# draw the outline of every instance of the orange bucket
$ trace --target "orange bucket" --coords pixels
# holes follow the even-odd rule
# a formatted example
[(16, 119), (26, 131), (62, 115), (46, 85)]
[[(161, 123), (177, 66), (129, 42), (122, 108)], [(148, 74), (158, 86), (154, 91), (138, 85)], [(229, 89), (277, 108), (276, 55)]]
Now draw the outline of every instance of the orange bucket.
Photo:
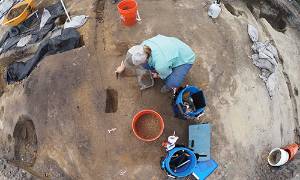
[(143, 141), (149, 142), (154, 141), (159, 138), (162, 134), (164, 129), (164, 122), (162, 117), (156, 112), (152, 110), (142, 110), (135, 115), (132, 122), (132, 129), (137, 138), (138, 138)]
[(137, 18), (136, 20), (137, 14), (137, 10), (138, 6), (136, 1), (134, 0), (123, 0), (119, 3), (118, 4), (118, 10), (120, 14), (120, 16), (122, 21), (125, 26), (131, 26), (136, 24)]

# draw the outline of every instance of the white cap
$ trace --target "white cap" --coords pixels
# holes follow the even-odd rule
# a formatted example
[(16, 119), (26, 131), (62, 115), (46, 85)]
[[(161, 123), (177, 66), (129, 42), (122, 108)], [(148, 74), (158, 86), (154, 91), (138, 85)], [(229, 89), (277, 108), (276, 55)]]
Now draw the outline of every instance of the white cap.
[(144, 53), (144, 49), (143, 45), (138, 45), (131, 47), (128, 51), (131, 55), (132, 53), (132, 61), (134, 65), (139, 65), (145, 63), (147, 59), (147, 56), (145, 52)]

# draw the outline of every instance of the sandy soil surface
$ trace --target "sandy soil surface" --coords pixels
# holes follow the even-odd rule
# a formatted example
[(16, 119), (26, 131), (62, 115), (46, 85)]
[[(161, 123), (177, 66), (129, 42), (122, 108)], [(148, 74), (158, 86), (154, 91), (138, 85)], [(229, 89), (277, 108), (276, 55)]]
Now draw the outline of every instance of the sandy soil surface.
[[(265, 19), (256, 17), (257, 10), (251, 12), (245, 2), (235, 1), (222, 6), (222, 13), (218, 19), (212, 20), (207, 15), (208, 1), (200, 0), (160, 0), (138, 1), (142, 21), (133, 27), (125, 27), (121, 24), (116, 5), (111, 4), (108, 0), (65, 1), (72, 14), (88, 14), (90, 18), (86, 25), (79, 30), (83, 36), (85, 46), (68, 52), (46, 57), (25, 81), (7, 87), (0, 101), (0, 136), (1, 158), (17, 160), (17, 164), (39, 178), (50, 179), (138, 179), (153, 180), (166, 178), (159, 165), (160, 157), (165, 155), (160, 143), (175, 131), (180, 138), (179, 143), (186, 144), (188, 136), (188, 125), (203, 122), (212, 123), (212, 158), (219, 162), (219, 167), (208, 179), (288, 179), (299, 177), (299, 165), (291, 164), (288, 169), (272, 169), (268, 167), (266, 158), (268, 153), (272, 148), (284, 146), (297, 140), (296, 130), (299, 126), (299, 98), (298, 94), (300, 71), (300, 58), (299, 31), (295, 28), (287, 26), (284, 31)], [(185, 83), (203, 88), (207, 101), (206, 115), (198, 121), (184, 121), (174, 118), (171, 107), (171, 95), (161, 94), (159, 90), (164, 83), (156, 80), (154, 88), (140, 92), (136, 78), (128, 72), (117, 80), (113, 72), (123, 59), (129, 47), (158, 34), (176, 36), (190, 45), (197, 55), (197, 59)], [(272, 40), (278, 49), (281, 61), (276, 75), (278, 84), (274, 98), (270, 99), (264, 83), (259, 77), (259, 71), (251, 62), (251, 44), (246, 28), (249, 23), (258, 28), (261, 41)], [(135, 137), (131, 129), (131, 121), (134, 115), (142, 109), (153, 109), (161, 114), (165, 122), (165, 130), (161, 138), (152, 143), (141, 142)], [(26, 139), (30, 150), (16, 157), (16, 152), (21, 152), (19, 139)], [(24, 128), (25, 133), (15, 133)], [(19, 157), (26, 157), (26, 163)]]

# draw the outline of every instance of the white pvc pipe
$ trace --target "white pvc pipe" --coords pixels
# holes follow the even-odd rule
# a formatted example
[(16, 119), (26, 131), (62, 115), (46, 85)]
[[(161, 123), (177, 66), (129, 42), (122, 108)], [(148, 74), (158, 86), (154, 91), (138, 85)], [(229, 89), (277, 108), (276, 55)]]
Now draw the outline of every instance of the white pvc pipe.
[(63, 7), (67, 16), (69, 21), (71, 21), (71, 19), (68, 13), (64, 3), (63, 0), (60, 0)]

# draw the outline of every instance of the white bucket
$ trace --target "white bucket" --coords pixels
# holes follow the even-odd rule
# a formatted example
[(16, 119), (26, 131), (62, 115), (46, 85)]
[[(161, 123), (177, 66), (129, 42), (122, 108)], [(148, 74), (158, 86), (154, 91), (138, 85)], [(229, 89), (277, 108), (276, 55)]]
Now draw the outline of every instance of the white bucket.
[(272, 150), (269, 154), (268, 159), (268, 163), (272, 166), (280, 166), (284, 164), (288, 161), (289, 157), (288, 151), (287, 153), (285, 150), (278, 148), (276, 148)]
[(214, 1), (211, 5), (208, 10), (208, 16), (212, 17), (214, 19), (218, 17), (221, 12), (221, 9), (220, 4), (217, 3), (217, 1)]

